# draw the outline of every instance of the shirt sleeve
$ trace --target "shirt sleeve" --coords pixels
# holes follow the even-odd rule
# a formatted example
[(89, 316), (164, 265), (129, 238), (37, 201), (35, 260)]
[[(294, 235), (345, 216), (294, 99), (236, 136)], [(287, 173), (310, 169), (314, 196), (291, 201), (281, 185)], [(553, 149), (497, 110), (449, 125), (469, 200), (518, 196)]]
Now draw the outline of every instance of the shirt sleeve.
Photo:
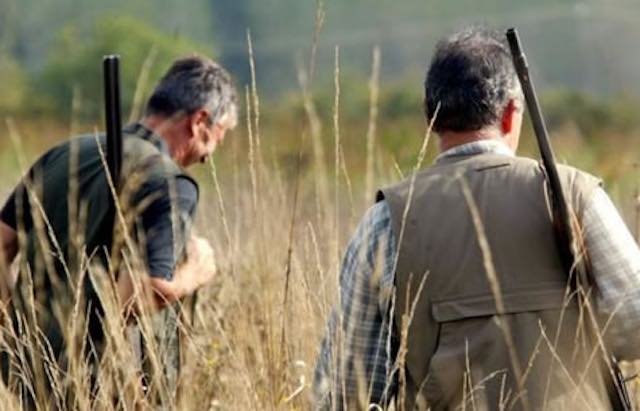
[(15, 230), (17, 228), (16, 213), (16, 190), (11, 192), (11, 193), (0, 211), (0, 220)]
[(369, 408), (356, 401), (364, 400), (369, 404), (386, 404), (393, 390), (391, 372), (393, 334), (389, 317), (389, 308), (394, 280), (395, 239), (391, 228), (390, 213), (387, 203), (383, 201), (373, 206), (364, 216), (347, 247), (342, 263), (340, 274), (340, 300), (335, 306), (329, 317), (326, 334), (321, 346), (314, 377), (314, 400), (316, 409), (332, 410)]
[(28, 232), (33, 224), (32, 212), (27, 191), (25, 185), (25, 180), (33, 178), (34, 170), (39, 167), (43, 167), (44, 160), (48, 153), (41, 157), (38, 161), (31, 166), (31, 168), (15, 187), (5, 202), (0, 211), (0, 220), (16, 231), (19, 225), (18, 219), (22, 219), (21, 223)]
[(636, 337), (640, 326), (640, 251), (633, 237), (610, 199), (602, 189), (598, 188), (585, 209), (583, 220), (584, 237), (590, 259), (592, 272), (597, 288), (596, 301), (599, 311), (610, 322), (605, 332), (606, 340), (610, 342), (615, 355), (622, 359), (631, 360), (640, 358), (640, 345)]
[(189, 178), (177, 177), (173, 188), (167, 181), (149, 183), (144, 187), (141, 196), (155, 199), (145, 208), (141, 215), (144, 247), (146, 254), (146, 260), (149, 272), (152, 277), (168, 280), (172, 279), (177, 264), (182, 256), (190, 231), (198, 200), (198, 191), (194, 183)]

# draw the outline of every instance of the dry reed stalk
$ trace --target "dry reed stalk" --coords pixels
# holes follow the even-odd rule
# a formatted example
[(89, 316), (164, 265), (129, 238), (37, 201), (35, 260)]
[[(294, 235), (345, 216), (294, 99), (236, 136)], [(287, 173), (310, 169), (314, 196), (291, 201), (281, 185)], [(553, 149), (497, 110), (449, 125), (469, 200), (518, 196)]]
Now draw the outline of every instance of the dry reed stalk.
[[(256, 368), (250, 368), (247, 361), (242, 361), (240, 351), (243, 347), (234, 343), (232, 339), (225, 330), (226, 328), (219, 319), (224, 315), (218, 314), (214, 307), (212, 312), (217, 315), (210, 316), (232, 360), (229, 365), (239, 369), (241, 373), (240, 376), (243, 382), (242, 385), (242, 389), (246, 390), (248, 396), (252, 402), (252, 409), (260, 409), (262, 402), (259, 395), (259, 389), (256, 382), (254, 382), (251, 376), (252, 372)], [(258, 366), (255, 362), (251, 363), (251, 365)]]
[(245, 99), (247, 110), (246, 118), (249, 143), (249, 150), (248, 154), (249, 158), (249, 167), (251, 179), (252, 196), (254, 212), (258, 213), (258, 185), (256, 167), (255, 144), (254, 139), (252, 117), (252, 106), (251, 104), (249, 88), (245, 86)]
[[(469, 355), (469, 348), (468, 339), (465, 338), (465, 371), (464, 382), (469, 388), (469, 393), (473, 411), (477, 411), (477, 406), (474, 393), (473, 375), (472, 374)], [(467, 401), (464, 397), (467, 395), (465, 390), (463, 389), (463, 410), (466, 410)]]
[[(609, 316), (602, 327), (598, 318), (597, 309), (592, 306), (589, 294), (582, 296), (581, 301), (588, 323), (584, 327), (589, 327), (590, 334), (586, 337), (593, 339), (595, 338), (595, 343), (584, 367), (584, 372), (580, 377), (578, 383), (579, 388), (583, 385), (588, 375), (588, 371), (593, 361), (597, 361), (596, 357), (599, 353), (602, 357), (601, 361), (606, 367), (608, 372), (613, 373), (613, 369), (609, 352), (605, 345), (604, 336), (615, 315), (624, 303), (622, 300)], [(584, 294), (584, 290), (581, 288), (576, 292)]]
[(539, 336), (537, 340), (531, 355), (528, 361), (527, 366), (524, 371), (522, 376), (521, 379), (523, 383), (527, 380), (529, 374), (533, 368), (533, 364), (536, 357), (539, 355), (542, 342), (542, 336)]
[[(637, 244), (640, 244), (640, 188), (636, 179), (633, 195), (634, 219), (634, 238)], [(640, 168), (640, 163), (634, 161), (633, 166), (636, 176)]]
[(281, 346), (283, 351), (286, 343), (286, 324), (288, 317), (289, 309), (288, 311), (289, 288), (292, 265), (293, 248), (294, 240), (294, 232), (296, 221), (296, 217), (298, 206), (298, 201), (300, 181), (300, 172), (302, 153), (302, 142), (301, 140), (298, 150), (294, 188), (294, 191), (292, 203), (292, 211), (288, 234), (288, 239), (287, 254), (285, 266), (284, 284), (283, 309), (283, 318), (281, 330)]
[[(263, 192), (261, 177), (265, 172), (264, 162), (262, 160), (260, 129), (260, 124), (259, 120), (260, 110), (256, 79), (255, 62), (251, 34), (247, 30), (247, 38), (250, 68), (251, 72), (251, 88), (246, 88), (247, 124), (250, 142), (250, 163), (253, 188), (254, 214), (254, 227), (258, 235), (256, 246), (261, 267), (267, 267), (270, 253), (268, 241), (269, 237), (268, 232), (271, 219), (267, 218), (265, 211), (265, 203), (268, 199), (268, 191)], [(286, 353), (286, 346), (281, 346), (276, 336), (278, 326), (267, 328), (266, 351), (267, 363), (271, 365), (267, 371), (270, 375), (268, 392), (271, 404), (276, 404), (282, 390), (280, 380), (277, 376), (282, 362), (278, 360), (278, 356)], [(275, 305), (270, 299), (263, 299), (266, 306), (264, 313), (266, 323), (273, 324), (271, 320), (272, 310)], [(265, 279), (263, 278), (263, 290)]]
[(486, 236), (484, 226), (474, 199), (470, 189), (466, 180), (461, 175), (460, 180), (463, 194), (467, 203), (471, 216), (479, 246), (481, 250), (486, 277), (490, 285), (495, 302), (496, 308), (498, 315), (496, 319), (505, 339), (510, 359), (515, 375), (519, 391), (519, 395), (522, 394), (521, 401), (524, 410), (529, 410), (530, 406), (527, 399), (522, 378), (524, 374), (516, 351), (512, 333), (508, 322), (504, 321), (500, 318), (501, 314), (505, 313), (505, 309), (500, 285), (493, 261), (491, 249)]
[[(42, 188), (42, 170), (34, 170), (32, 178), (24, 178), (24, 187), (28, 197), (28, 202), (39, 211), (32, 214), (37, 243), (42, 259), (36, 259), (36, 277), (35, 286), (40, 287), (44, 280), (44, 276), (48, 275), (54, 290), (60, 290), (61, 286), (60, 282), (53, 273), (55, 273), (55, 265), (53, 256), (49, 251), (49, 240), (53, 244), (59, 260), (62, 263), (64, 272), (69, 281), (71, 277), (66, 263), (62, 258), (62, 250), (53, 231), (52, 227), (39, 200), (39, 194)], [(26, 169), (22, 148), (19, 136), (16, 128), (12, 121), (8, 120), (7, 123), (10, 137), (17, 153), (19, 162), (24, 174)], [(44, 375), (39, 375), (36, 382), (37, 384), (36, 391), (41, 393), (40, 397), (46, 393), (46, 388), (41, 384), (44, 380)], [(38, 324), (34, 303), (31, 313), (31, 324)], [(23, 230), (22, 235), (26, 241), (26, 232)], [(18, 226), (24, 230), (23, 224), (19, 223)], [(20, 214), (17, 218), (24, 218)], [(40, 366), (35, 369), (40, 371)], [(37, 304), (43, 304), (40, 300)]]
[[(6, 313), (6, 310), (10, 300), (10, 293), (12, 286), (12, 280), (11, 267), (7, 260), (8, 260), (4, 245), (0, 244), (0, 326), (4, 324), (8, 321), (8, 317)], [(0, 342), (2, 339), (1, 332), (0, 334)]]
[(371, 76), (369, 82), (370, 99), (369, 112), (369, 117), (367, 134), (366, 139), (366, 169), (365, 198), (368, 204), (373, 199), (374, 195), (373, 190), (375, 142), (378, 113), (379, 85), (380, 65), (381, 55), (379, 45), (373, 48), (372, 57), (372, 67)]
[[(365, 358), (350, 352), (345, 352), (344, 347), (355, 347), (354, 339), (359, 338), (356, 331), (356, 321), (351, 321), (345, 328), (342, 303), (340, 299), (337, 310), (337, 325), (336, 330), (330, 331), (336, 336), (333, 349), (334, 370), (338, 370), (339, 382), (345, 409), (354, 406), (358, 409), (366, 409), (371, 406), (370, 401), (373, 388), (372, 381), (366, 381)], [(369, 279), (356, 275), (354, 289), (361, 289), (368, 287), (377, 290), (380, 286), (384, 256), (385, 244), (379, 244), (376, 251), (374, 269)], [(372, 321), (377, 314), (377, 307), (365, 312), (357, 312), (357, 322), (365, 322)], [(347, 402), (347, 380), (354, 385), (349, 387), (349, 392), (355, 392), (355, 404)], [(363, 260), (366, 247), (361, 247), (359, 253), (358, 260)], [(372, 364), (368, 362), (367, 366), (377, 367), (378, 358), (376, 356)], [(378, 332), (378, 341), (382, 341), (383, 327)], [(345, 314), (352, 319), (354, 313), (350, 310)], [(362, 238), (369, 238), (372, 232), (366, 232)], [(356, 377), (354, 378), (347, 377), (347, 373)], [(338, 358), (343, 360), (337, 365)], [(333, 406), (337, 406), (334, 400)], [(335, 394), (336, 390), (331, 392)]]
[(328, 173), (325, 161), (325, 156), (322, 138), (322, 127), (309, 87), (308, 79), (304, 71), (300, 69), (298, 71), (298, 79), (302, 92), (303, 104), (309, 124), (311, 141), (314, 160), (314, 170), (318, 207), (318, 221), (322, 220), (321, 216), (330, 209), (329, 192), (327, 179)]
[[(414, 166), (410, 182), (407, 200), (402, 216), (400, 230), (397, 239), (398, 246), (401, 247), (404, 235), (406, 222), (413, 198), (413, 194), (415, 189), (415, 183), (419, 169), (421, 168), (425, 157), (432, 130), (440, 108), (440, 103), (438, 103), (433, 116), (428, 126), (424, 136), (421, 148), (419, 152), (418, 158)], [(395, 272), (397, 268), (399, 252), (396, 255), (393, 267), (393, 271)]]
[[(233, 195), (233, 202), (238, 208), (241, 203), (240, 173), (239, 168), (240, 168), (239, 153), (239, 138), (232, 138), (232, 163)], [(231, 255), (236, 255), (240, 247), (240, 236), (241, 222), (240, 218), (235, 218), (235, 224), (233, 228), (233, 237), (235, 240), (231, 246), (235, 252)], [(231, 274), (235, 276), (236, 271), (234, 269), (237, 264), (231, 264), (232, 271)]]
[(398, 394), (399, 400), (397, 400), (399, 411), (406, 411), (405, 399), (406, 395), (406, 374), (405, 369), (407, 349), (408, 332), (414, 316), (416, 307), (430, 272), (426, 272), (422, 275), (415, 294), (412, 296), (411, 284), (413, 283), (412, 275), (410, 276), (407, 289), (406, 302), (403, 312), (400, 328), (400, 340), (396, 360), (396, 365), (398, 372)]
[(222, 192), (218, 178), (217, 171), (213, 157), (209, 155), (209, 164), (211, 177), (213, 181), (221, 219), (224, 232), (225, 240), (227, 243), (228, 253), (228, 257), (231, 263), (230, 266), (230, 270), (232, 274), (232, 279), (235, 283), (237, 280), (233, 274), (235, 272), (234, 268), (235, 254), (227, 214), (223, 196), (222, 197)]
[[(380, 284), (382, 283), (383, 271), (385, 256), (383, 250), (386, 250), (389, 244), (385, 241), (379, 247), (376, 253), (374, 267), (376, 267), (372, 275), (372, 287), (378, 288), (382, 288)], [(388, 353), (392, 352), (391, 349), (391, 337), (393, 334), (393, 321), (384, 319), (383, 324), (378, 333), (377, 340), (377, 345), (384, 345)], [(388, 299), (389, 312), (393, 314), (395, 310), (395, 296), (392, 291), (389, 295), (380, 297), (383, 299)], [(373, 381), (370, 381), (368, 385), (366, 397), (368, 399), (372, 398), (373, 388)], [(372, 363), (372, 367), (376, 368), (381, 360), (377, 353)], [(385, 368), (389, 374), (391, 370), (391, 359), (387, 358), (385, 365)], [(387, 339), (383, 341), (384, 331), (387, 331)], [(388, 396), (386, 392), (383, 392), (382, 398), (386, 399)], [(392, 381), (391, 376), (387, 374), (387, 381)]]
[[(499, 400), (499, 408), (502, 409), (507, 408), (507, 401), (510, 393), (504, 393), (504, 387), (506, 375), (505, 370), (498, 370), (490, 373), (477, 382), (475, 385), (469, 385), (469, 378), (465, 375), (463, 382), (463, 386), (467, 388), (467, 393), (463, 392), (463, 403), (457, 406), (466, 407), (468, 402), (472, 402), (472, 407), (476, 408), (475, 401), (475, 392), (481, 392), (485, 389), (484, 384), (491, 380), (501, 376), (502, 384)], [(470, 399), (465, 398), (468, 394), (472, 398)], [(467, 369), (467, 364), (465, 364), (465, 369)], [(468, 361), (468, 353), (466, 356)], [(468, 367), (470, 367), (470, 363), (468, 363)]]
[[(72, 310), (71, 315), (66, 332), (66, 336), (71, 336), (67, 345), (67, 350), (69, 358), (74, 359), (83, 358), (83, 354), (88, 335), (88, 329), (84, 332), (78, 332), (85, 330), (82, 308), (82, 292), (87, 268), (79, 264), (77, 268), (78, 278), (76, 283)], [(86, 376), (86, 368), (85, 364), (81, 364), (76, 360), (71, 360), (69, 366), (69, 376), (74, 381), (82, 381), (85, 374)], [(76, 401), (80, 403), (78, 406), (85, 409), (91, 405), (88, 400), (90, 389), (89, 384), (83, 384), (80, 390), (84, 391), (84, 395), (77, 396)]]
[[(13, 278), (11, 266), (4, 245), (0, 243), (0, 326), (2, 326), (10, 321), (7, 310), (10, 301)], [(2, 334), (0, 331), (0, 349), (4, 339)], [(0, 391), (2, 388), (0, 383), (0, 385)]]
[(340, 55), (340, 49), (336, 44), (334, 58), (334, 101), (333, 116), (334, 138), (334, 220), (333, 228), (334, 228), (333, 238), (334, 242), (332, 262), (334, 261), (336, 272), (339, 272), (340, 256), (340, 199), (339, 192), (340, 187), (339, 183), (341, 156), (340, 123), (340, 69), (339, 61)]
[(131, 109), (129, 116), (128, 122), (131, 123), (138, 120), (141, 116), (145, 89), (148, 83), (150, 71), (156, 59), (158, 52), (158, 48), (156, 45), (152, 45), (142, 65), (137, 79)]
[[(53, 275), (55, 268), (47, 250), (50, 241), (54, 248), (67, 277), (68, 284), (74, 296), (71, 308), (69, 325), (65, 332), (68, 343), (69, 375), (64, 381), (60, 370), (48, 347), (42, 345), (39, 335), (36, 340), (30, 339), (40, 352), (44, 353), (46, 371), (50, 379), (50, 387), (54, 395), (50, 400), (56, 402), (60, 406), (64, 406), (66, 396), (65, 392), (69, 388), (73, 389), (76, 394), (88, 393), (87, 378), (82, 377), (86, 372), (86, 365), (79, 363), (79, 358), (83, 358), (81, 349), (75, 343), (77, 339), (86, 340), (86, 330), (79, 326), (80, 309), (79, 311), (80, 294), (82, 289), (83, 275), (79, 276), (77, 283), (73, 279), (66, 262), (62, 259), (63, 254), (54, 232), (36, 192), (37, 188), (33, 181), (23, 180), (29, 194), (32, 205), (39, 212), (33, 213), (35, 232), (40, 244), (41, 251), (45, 256), (46, 269), (50, 274), (50, 279), (53, 283), (53, 290), (63, 290), (59, 280)], [(65, 324), (67, 308), (59, 301), (53, 301), (54, 313), (60, 323)], [(48, 391), (44, 386), (44, 376), (35, 375), (35, 381), (38, 401), (48, 398), (44, 393)], [(79, 224), (86, 218), (86, 208), (77, 213), (77, 206), (70, 206), (70, 220), (80, 219)], [(77, 395), (75, 400), (81, 406), (88, 406), (88, 395)], [(20, 142), (17, 134), (13, 131), (14, 143), (19, 153), (23, 152), (19, 147)], [(70, 196), (74, 198), (73, 191), (77, 192), (77, 182), (70, 182)], [(37, 322), (35, 312), (31, 312), (32, 324), (37, 326)], [(70, 174), (73, 179), (73, 167), (76, 162), (71, 157), (70, 162), (71, 167)], [(30, 278), (28, 269), (23, 266), (22, 273)], [(79, 263), (74, 267), (82, 271), (85, 267)], [(36, 302), (31, 300), (30, 306), (33, 310)], [(24, 164), (23, 158), (19, 158), (20, 163)], [(34, 330), (36, 335), (40, 334), (39, 330)], [(25, 335), (29, 338), (28, 329)], [(27, 284), (32, 283), (27, 279)]]
[(255, 63), (252, 39), (249, 28), (246, 33), (248, 49), (250, 69), (251, 79), (251, 92), (252, 100), (251, 98), (254, 125), (256, 147), (259, 163), (261, 163), (261, 142), (260, 125), (259, 121), (260, 117), (260, 108), (257, 88)]
[[(100, 267), (85, 266), (84, 270), (90, 277), (102, 304), (106, 314), (102, 325), (105, 331), (105, 352), (102, 359), (102, 371), (99, 375), (101, 381), (100, 385), (103, 396), (102, 400), (106, 405), (112, 402), (113, 390), (117, 390), (120, 403), (129, 405), (148, 401), (143, 392), (139, 372), (137, 368), (138, 360), (132, 346), (126, 336), (127, 325), (122, 314), (122, 303), (118, 294), (115, 279)], [(126, 256), (123, 261), (123, 267), (120, 275), (133, 275), (134, 271), (139, 271)], [(136, 293), (141, 293), (141, 286), (139, 278), (134, 277), (134, 287)], [(142, 314), (133, 314), (137, 324), (145, 322), (140, 318)], [(144, 330), (143, 333), (149, 334), (149, 330)], [(167, 404), (165, 399), (163, 404)]]
[[(572, 286), (573, 277), (578, 276), (576, 283), (580, 288), (586, 279), (581, 278), (580, 273), (586, 273), (589, 265), (588, 256), (586, 252), (586, 245), (584, 241), (584, 236), (576, 215), (574, 209), (570, 206), (570, 222), (572, 226), (572, 230), (575, 235), (574, 242), (571, 246), (575, 261), (568, 274), (568, 280), (563, 300), (563, 304), (555, 333), (554, 348), (558, 346), (560, 336), (566, 311), (573, 300), (577, 301), (579, 312), (579, 318), (575, 338), (575, 354), (580, 346), (578, 338), (586, 332), (587, 336), (583, 338), (584, 342), (590, 338), (584, 324), (584, 298), (590, 298), (584, 296), (581, 289), (574, 290)], [(549, 367), (543, 402), (543, 407), (547, 406), (549, 393), (551, 386), (551, 380), (555, 357)], [(585, 370), (585, 376), (590, 363), (589, 359)], [(581, 381), (581, 385), (585, 381)]]
[[(421, 167), (425, 157), (432, 129), (440, 107), (438, 103), (433, 117), (430, 122), (426, 130), (416, 164), (415, 163), (409, 187), (406, 205), (403, 211), (399, 233), (397, 237), (398, 248), (402, 246), (405, 228), (408, 215), (412, 202), (416, 179), (418, 171)], [(406, 379), (404, 373), (404, 365), (406, 349), (406, 335), (408, 331), (409, 324), (404, 322), (400, 331), (400, 344), (398, 351), (395, 368), (399, 373), (399, 384), (398, 395), (400, 399), (399, 404), (400, 410), (404, 410), (404, 394), (406, 386)], [(397, 271), (400, 249), (395, 256), (393, 266), (393, 272)], [(403, 307), (406, 317), (409, 307)], [(426, 272), (421, 282), (423, 285), (426, 278)], [(407, 295), (407, 305), (410, 300), (410, 295)], [(410, 322), (411, 318), (405, 318)], [(409, 294), (410, 289), (406, 290)]]
[[(170, 392), (164, 380), (161, 364), (162, 362), (158, 355), (160, 351), (155, 338), (154, 327), (151, 321), (152, 317), (152, 310), (151, 305), (153, 292), (148, 285), (143, 284), (142, 276), (135, 274), (144, 272), (139, 266), (129, 270), (130, 277), (133, 281), (135, 305), (140, 312), (137, 321), (143, 339), (148, 346), (147, 350), (149, 363), (152, 371), (152, 377), (150, 384), (152, 392), (159, 396), (161, 403), (169, 403), (166, 393)], [(115, 184), (108, 170), (105, 153), (98, 141), (98, 135), (96, 130), (95, 136), (98, 149), (105, 172), (109, 188), (115, 205), (116, 217), (114, 224), (115, 234), (111, 257), (109, 263), (109, 277), (115, 278), (120, 262), (120, 247), (123, 246), (137, 262), (142, 261), (137, 254), (137, 249), (128, 229), (129, 221), (125, 216), (126, 212), (122, 207), (129, 200), (118, 195)], [(175, 222), (175, 212), (172, 210), (172, 218)], [(126, 192), (126, 185), (122, 192)], [(131, 185), (136, 185), (135, 181)]]
[(355, 202), (354, 197), (351, 180), (347, 169), (345, 157), (344, 150), (340, 150), (341, 165), (342, 171), (344, 177), (348, 195), (350, 207), (351, 217), (352, 221), (355, 217), (356, 213), (355, 212)]
[[(560, 312), (560, 316), (558, 321), (558, 325), (555, 331), (555, 336), (553, 344), (554, 348), (558, 346), (560, 334), (562, 329), (562, 325), (564, 321), (564, 317), (567, 309), (573, 300), (573, 299), (577, 297), (575, 292), (571, 292), (571, 288), (568, 282), (566, 287), (565, 294), (563, 300), (563, 305)], [(555, 357), (549, 366), (547, 374), (547, 378), (543, 400), (543, 408), (547, 406), (549, 393), (551, 388), (553, 368), (555, 360)], [(525, 377), (523, 374), (523, 378)]]
[[(326, 278), (325, 271), (322, 265), (322, 261), (319, 244), (315, 230), (311, 222), (307, 222), (307, 228), (308, 238), (310, 239), (313, 250), (313, 255), (315, 262), (315, 270), (318, 275), (320, 285), (326, 285)], [(324, 286), (320, 288), (322, 295), (319, 299), (322, 303), (320, 312), (323, 314), (323, 318), (326, 317), (330, 309), (329, 299)]]
[(299, 248), (300, 256), (295, 260), (299, 263), (297, 269), (300, 273), (302, 289), (304, 298), (300, 300), (305, 304), (306, 313), (313, 313), (316, 318), (318, 313), (326, 313), (326, 306), (322, 303), (326, 303), (327, 299), (326, 288), (323, 279), (314, 275), (316, 272), (315, 267), (310, 263), (311, 259), (311, 249), (310, 238), (306, 236), (300, 242), (304, 244)]
[(266, 173), (267, 163), (263, 163), (263, 168), (262, 176), (266, 181), (270, 181), (270, 190), (268, 190), (265, 196), (269, 201), (282, 207), (286, 207), (288, 198), (287, 193), (288, 187), (285, 181), (285, 173), (281, 162), (274, 146), (271, 145), (270, 156), (271, 175)]
[[(99, 134), (97, 130), (94, 131), (94, 136), (98, 150), (105, 173), (109, 190), (110, 191), (115, 208), (114, 232), (118, 231), (117, 228), (119, 228), (119, 232), (122, 238), (119, 240), (124, 242), (121, 244), (118, 241), (118, 236), (114, 234), (115, 237), (113, 243), (114, 243), (113, 250), (118, 250), (120, 245), (124, 244), (129, 250), (136, 250), (134, 243), (129, 233), (127, 222), (121, 201), (116, 188), (117, 182), (114, 182), (109, 170), (109, 169), (104, 151), (98, 139)], [(115, 257), (119, 259), (120, 258), (112, 254), (111, 257), (112, 263)], [(111, 274), (113, 275), (113, 267), (110, 267)], [(115, 265), (117, 268), (117, 261)]]
[[(250, 102), (253, 106), (250, 112), (253, 113), (253, 129), (255, 144), (255, 148), (254, 159), (257, 163), (257, 172), (255, 176), (257, 186), (261, 188), (266, 170), (261, 143), (262, 139), (260, 124), (260, 104), (256, 76), (256, 65), (255, 61), (253, 43), (250, 31), (247, 28), (247, 42), (251, 79), (251, 97)], [(261, 234), (260, 243), (263, 262), (267, 259), (268, 252), (266, 245), (268, 238), (268, 229), (267, 224), (269, 221), (263, 213), (259, 211), (255, 213), (260, 222), (258, 225)], [(276, 194), (276, 190), (268, 190), (261, 192), (261, 197), (256, 200), (258, 205), (262, 208), (267, 198), (274, 198)], [(247, 105), (249, 105), (249, 99), (247, 99)], [(247, 115), (250, 115), (249, 110)]]
[(315, 72), (317, 51), (320, 33), (322, 29), (326, 15), (324, 7), (324, 0), (316, 0), (316, 12), (314, 18), (314, 28), (312, 40), (312, 44), (310, 52), (308, 72), (308, 77), (310, 85), (313, 81)]
[[(385, 365), (385, 368), (387, 371), (385, 387), (383, 391), (383, 398), (387, 398), (391, 397), (390, 393), (391, 393), (395, 373), (399, 371), (398, 369), (393, 367), (392, 360), (391, 358), (387, 358), (387, 361)], [(387, 321), (387, 339), (385, 342), (385, 348), (386, 352), (392, 352), (392, 337), (394, 330), (394, 325), (393, 321)], [(396, 305), (397, 299), (394, 292), (390, 297), (389, 308), (389, 317), (393, 318), (396, 309)]]
[(394, 157), (393, 164), (393, 168), (397, 175), (397, 178), (401, 180), (402, 180), (405, 178), (404, 174), (401, 169), (396, 159)]
[(68, 211), (69, 237), (70, 240), (67, 249), (68, 265), (71, 267), (70, 270), (76, 272), (79, 266), (80, 256), (77, 251), (81, 250), (84, 240), (84, 234), (80, 228), (80, 224), (79, 195), (78, 176), (79, 150), (79, 145), (74, 141), (70, 141), (69, 166), (69, 190), (67, 196)]
[[(560, 365), (560, 369), (565, 377), (571, 384), (573, 389), (575, 389), (577, 394), (579, 390), (580, 385), (575, 380), (569, 371), (564, 364), (552, 342), (548, 337), (545, 330), (543, 325), (539, 324), (541, 335), (552, 355), (555, 359), (556, 363)], [(579, 396), (582, 401), (582, 405), (588, 409), (593, 409), (591, 404), (583, 396)]]
[(72, 90), (71, 113), (69, 130), (69, 134), (72, 135), (76, 134), (78, 129), (80, 113), (81, 105), (82, 101), (81, 90), (79, 86), (75, 85)]

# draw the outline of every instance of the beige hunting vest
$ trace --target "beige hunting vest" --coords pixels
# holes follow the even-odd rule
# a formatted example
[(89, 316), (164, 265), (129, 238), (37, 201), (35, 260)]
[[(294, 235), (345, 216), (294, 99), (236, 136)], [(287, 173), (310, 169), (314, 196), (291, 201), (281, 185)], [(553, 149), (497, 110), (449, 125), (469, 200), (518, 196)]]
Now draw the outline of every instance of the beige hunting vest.
[[(554, 237), (543, 173), (538, 163), (530, 159), (493, 154), (445, 158), (417, 175), (408, 212), (403, 219), (411, 185), (411, 178), (379, 193), (389, 204), (393, 229), (399, 249), (395, 278), (396, 298), (394, 317), (398, 335), (407, 334), (399, 352), (404, 356), (404, 377), (400, 378), (398, 397), (405, 409), (468, 410), (530, 409), (573, 410), (608, 409), (603, 380), (598, 370), (599, 351), (595, 360), (587, 361), (593, 347), (579, 323), (580, 310), (575, 298), (566, 297), (568, 278), (562, 268)], [(559, 172), (568, 200), (580, 219), (586, 200), (600, 183), (596, 178), (569, 167), (560, 167)]]

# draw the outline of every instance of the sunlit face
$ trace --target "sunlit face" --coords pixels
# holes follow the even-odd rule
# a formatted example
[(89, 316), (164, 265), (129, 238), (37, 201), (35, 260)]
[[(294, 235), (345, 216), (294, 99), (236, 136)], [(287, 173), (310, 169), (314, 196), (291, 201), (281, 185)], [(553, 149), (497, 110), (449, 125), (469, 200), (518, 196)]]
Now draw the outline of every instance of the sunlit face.
[(203, 110), (196, 114), (192, 121), (192, 134), (186, 142), (183, 155), (181, 161), (181, 165), (185, 167), (198, 162), (204, 163), (217, 147), (223, 140), (227, 131), (235, 126), (235, 117), (231, 115), (225, 115), (216, 122), (211, 121), (211, 116), (207, 111)]

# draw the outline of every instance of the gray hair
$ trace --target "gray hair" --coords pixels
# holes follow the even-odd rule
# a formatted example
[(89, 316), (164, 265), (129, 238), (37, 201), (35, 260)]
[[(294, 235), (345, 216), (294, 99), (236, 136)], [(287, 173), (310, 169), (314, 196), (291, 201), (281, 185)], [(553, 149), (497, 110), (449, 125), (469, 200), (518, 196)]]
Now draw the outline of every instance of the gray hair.
[(146, 110), (146, 115), (157, 114), (169, 117), (183, 113), (191, 114), (200, 109), (206, 109), (211, 115), (211, 120), (214, 124), (223, 120), (230, 121), (235, 125), (237, 114), (237, 98), (236, 91), (229, 73), (218, 64), (209, 59), (195, 55), (176, 60), (157, 85), (147, 103)]
[(519, 103), (524, 99), (503, 33), (476, 27), (470, 27), (438, 43), (425, 82), (425, 115), (430, 122), (439, 106), (433, 129), (437, 132), (448, 131), (460, 132), (473, 131), (496, 124), (508, 102), (512, 99)]

